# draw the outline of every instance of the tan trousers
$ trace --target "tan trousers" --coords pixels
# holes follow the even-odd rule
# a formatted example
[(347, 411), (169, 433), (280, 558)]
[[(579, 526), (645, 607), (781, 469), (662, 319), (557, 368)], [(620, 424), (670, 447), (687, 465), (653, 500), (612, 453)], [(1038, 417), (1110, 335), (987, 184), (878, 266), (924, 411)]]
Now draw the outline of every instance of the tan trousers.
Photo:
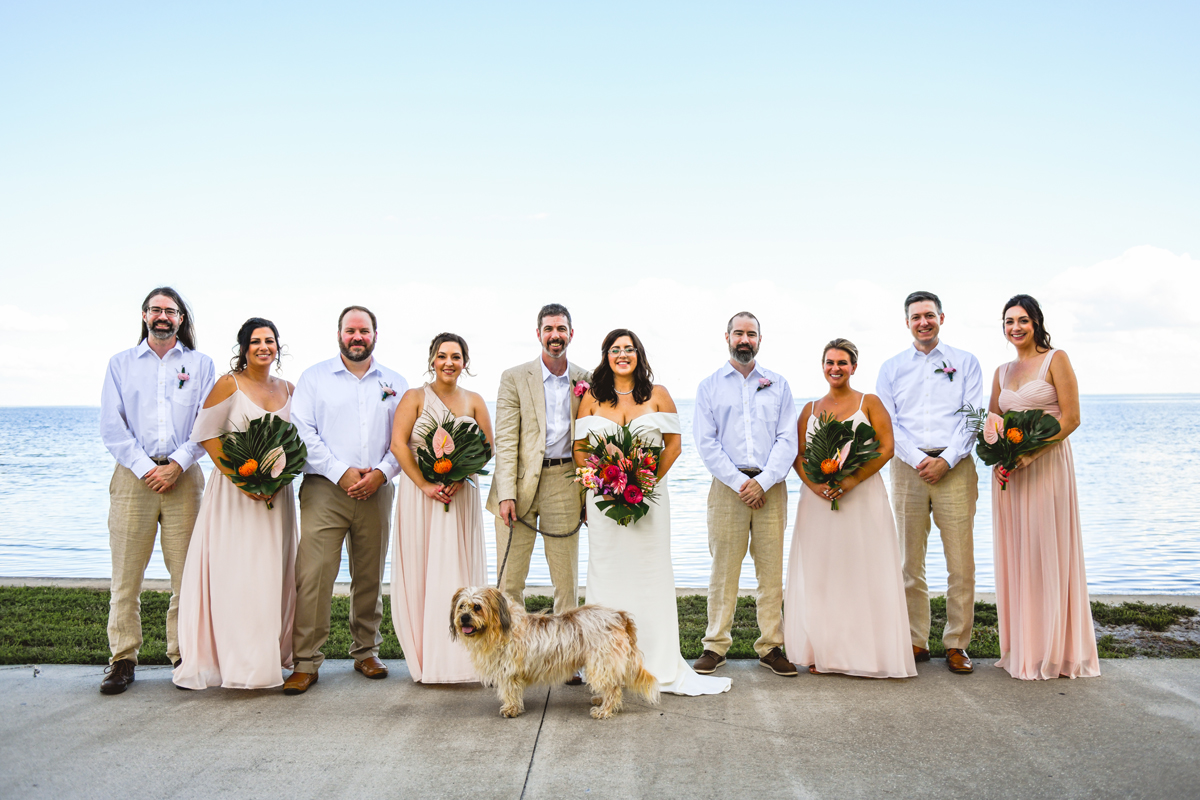
[(319, 475), (306, 474), (300, 490), (301, 532), (296, 561), (297, 600), (293, 632), (294, 671), (304, 673), (316, 673), (325, 659), (321, 649), (329, 637), (332, 593), (340, 567), (343, 541), (346, 549), (351, 579), (351, 598), (349, 624), (352, 640), (351, 655), (357, 662), (378, 654), (382, 638), (380, 631), (383, 611), (382, 588), (385, 561), (390, 540), (390, 525), (394, 487), (389, 481), (367, 500), (355, 500), (336, 484)]
[(736, 607), (741, 566), (747, 552), (752, 556), (757, 579), (757, 620), (761, 634), (754, 646), (755, 652), (764, 657), (774, 647), (782, 647), (783, 563), (783, 543), (787, 511), (787, 492), (785, 482), (777, 483), (766, 492), (764, 506), (754, 511), (742, 501), (738, 493), (714, 478), (708, 495), (707, 508), (708, 542), (713, 561), (708, 596), (708, 624), (702, 647), (723, 656), (731, 645), (731, 629)]
[(136, 661), (143, 640), (140, 616), (140, 594), (145, 572), (152, 555), (156, 535), (161, 525), (160, 546), (171, 583), (171, 594), (166, 623), (167, 656), (173, 662), (180, 659), (177, 631), (179, 592), (187, 551), (204, 490), (204, 473), (196, 463), (180, 476), (174, 488), (162, 495), (155, 493), (129, 469), (117, 464), (110, 485), (110, 510), (108, 522), (112, 560), (111, 604), (107, 630), (111, 654), (110, 663), (125, 659)]
[[(569, 462), (559, 466), (542, 468), (537, 492), (528, 512), (513, 528), (512, 543), (502, 578), (504, 592), (515, 602), (523, 603), (523, 594), (537, 535), (534, 527), (550, 533), (567, 533), (578, 525), (582, 508), (582, 499), (578, 486), (571, 481), (575, 465)], [(578, 606), (579, 532), (567, 538), (543, 537), (543, 546), (554, 590), (554, 613), (560, 613)], [(509, 541), (509, 530), (502, 518), (496, 516), (495, 529), (497, 552), (497, 570), (503, 564)]]
[(927, 649), (930, 629), (929, 593), (926, 578), (925, 560), (932, 519), (940, 531), (948, 573), (948, 588), (946, 593), (947, 621), (943, 634), (944, 645), (948, 648), (966, 649), (972, 637), (975, 582), (975, 569), (973, 547), (973, 525), (978, 495), (978, 477), (973, 458), (967, 457), (962, 460), (937, 483), (931, 485), (922, 480), (914, 468), (895, 458), (891, 463), (892, 501), (899, 532), (906, 597), (912, 644)]

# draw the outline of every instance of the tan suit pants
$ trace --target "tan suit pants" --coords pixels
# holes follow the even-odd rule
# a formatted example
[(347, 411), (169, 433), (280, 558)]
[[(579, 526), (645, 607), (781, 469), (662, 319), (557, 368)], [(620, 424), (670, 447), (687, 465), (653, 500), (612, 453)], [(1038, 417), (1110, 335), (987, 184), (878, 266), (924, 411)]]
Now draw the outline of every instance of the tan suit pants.
[(306, 474), (300, 492), (301, 532), (296, 561), (297, 600), (293, 632), (294, 671), (304, 673), (317, 672), (325, 658), (320, 649), (329, 637), (332, 593), (340, 567), (343, 541), (346, 549), (351, 579), (350, 631), (352, 638), (351, 655), (357, 662), (378, 654), (382, 638), (380, 631), (383, 612), (382, 587), (385, 561), (390, 539), (390, 525), (394, 487), (389, 481), (367, 500), (352, 499), (338, 485), (319, 475)]
[(708, 495), (707, 514), (709, 548), (713, 559), (708, 598), (708, 624), (702, 647), (723, 656), (732, 644), (731, 629), (736, 607), (741, 566), (747, 552), (752, 556), (757, 579), (757, 619), (761, 634), (754, 646), (755, 652), (764, 657), (771, 649), (783, 646), (782, 617), (783, 593), (783, 544), (787, 511), (787, 491), (785, 482), (777, 483), (766, 492), (764, 506), (754, 511), (741, 500), (739, 494), (714, 478)]
[[(535, 498), (527, 513), (513, 528), (512, 543), (502, 578), (504, 592), (515, 602), (523, 603), (523, 594), (537, 535), (534, 527), (550, 533), (567, 533), (578, 526), (582, 507), (582, 498), (577, 484), (573, 483), (574, 464), (569, 462), (563, 465), (542, 468)], [(578, 606), (579, 532), (565, 538), (543, 536), (543, 545), (554, 591), (554, 613), (560, 613)], [(509, 545), (509, 529), (502, 518), (496, 517), (495, 528), (497, 551), (497, 570), (504, 562), (506, 549)]]
[(943, 634), (943, 643), (948, 648), (966, 649), (972, 636), (975, 589), (975, 570), (973, 546), (973, 525), (978, 496), (978, 476), (973, 459), (969, 456), (962, 460), (937, 483), (931, 485), (922, 480), (914, 468), (895, 458), (891, 463), (892, 501), (898, 528), (903, 564), (903, 573), (912, 644), (927, 649), (930, 629), (929, 596), (925, 564), (928, 537), (931, 531), (931, 515), (940, 532), (948, 571), (948, 588), (946, 593), (947, 621)]
[(187, 551), (204, 490), (204, 473), (195, 463), (180, 476), (174, 488), (161, 495), (154, 492), (128, 468), (117, 464), (110, 485), (110, 511), (108, 520), (112, 566), (110, 614), (107, 629), (111, 653), (110, 663), (124, 659), (135, 661), (143, 641), (140, 614), (140, 594), (146, 568), (152, 556), (156, 534), (161, 526), (160, 546), (171, 583), (171, 594), (166, 623), (167, 656), (173, 662), (180, 659), (177, 631), (179, 592)]

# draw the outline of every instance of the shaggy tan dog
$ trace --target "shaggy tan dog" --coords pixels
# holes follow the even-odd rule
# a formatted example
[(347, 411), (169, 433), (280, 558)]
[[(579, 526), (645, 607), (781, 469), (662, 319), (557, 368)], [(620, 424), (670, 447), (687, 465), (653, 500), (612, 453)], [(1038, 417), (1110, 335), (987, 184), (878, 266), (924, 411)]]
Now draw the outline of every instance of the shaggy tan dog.
[(527, 686), (562, 684), (582, 669), (593, 694), (591, 714), (596, 719), (608, 718), (621, 709), (623, 687), (657, 704), (659, 694), (655, 677), (645, 670), (636, 637), (636, 625), (627, 613), (589, 604), (558, 615), (530, 615), (495, 588), (460, 588), (453, 597), (450, 622), (451, 638), (465, 643), (474, 666), (485, 685), (495, 686), (502, 704), (500, 714), (512, 718), (524, 712), (523, 694)]

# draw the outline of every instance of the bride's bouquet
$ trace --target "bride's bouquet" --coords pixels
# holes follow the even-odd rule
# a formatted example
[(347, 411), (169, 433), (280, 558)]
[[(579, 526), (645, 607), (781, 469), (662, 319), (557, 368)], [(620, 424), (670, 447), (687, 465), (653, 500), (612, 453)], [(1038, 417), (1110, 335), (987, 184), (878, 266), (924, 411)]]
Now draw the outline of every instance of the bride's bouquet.
[[(875, 430), (869, 425), (864, 423), (855, 427), (851, 421), (838, 421), (833, 413), (826, 412), (820, 415), (812, 439), (806, 446), (804, 468), (806, 475), (815, 483), (835, 486), (870, 460), (880, 457), (879, 448)], [(838, 499), (832, 499), (831, 510), (839, 510)]]
[[(416, 449), (417, 462), (423, 477), (432, 483), (447, 485), (465, 480), (476, 474), (485, 475), (489, 473), (483, 468), (492, 458), (492, 448), (476, 423), (457, 420), (448, 412), (439, 423), (429, 412), (425, 412), (417, 433), (424, 443)], [(444, 502), (444, 511), (449, 512), (449, 504)]]
[(1039, 409), (1007, 412), (1001, 416), (967, 404), (957, 411), (965, 415), (968, 429), (977, 435), (976, 454), (987, 467), (999, 464), (1002, 491), (1006, 490), (1010, 472), (1016, 467), (1020, 457), (1039, 448), (1061, 431), (1060, 423), (1051, 415)]
[(574, 482), (604, 498), (596, 503), (597, 507), (621, 526), (627, 526), (643, 517), (649, 511), (649, 501), (655, 500), (657, 482), (656, 469), (663, 448), (649, 443), (632, 433), (626, 424), (615, 433), (604, 435), (593, 432), (585, 443), (576, 448), (587, 453), (584, 466), (576, 469)]
[[(273, 497), (281, 488), (290, 484), (301, 471), (307, 459), (307, 449), (295, 425), (274, 414), (267, 415), (248, 421), (244, 431), (233, 431), (222, 434), (219, 438), (224, 456), (220, 459), (222, 466), (234, 471), (229, 476), (233, 483), (249, 493)], [(265, 507), (273, 509), (272, 501), (268, 499)]]

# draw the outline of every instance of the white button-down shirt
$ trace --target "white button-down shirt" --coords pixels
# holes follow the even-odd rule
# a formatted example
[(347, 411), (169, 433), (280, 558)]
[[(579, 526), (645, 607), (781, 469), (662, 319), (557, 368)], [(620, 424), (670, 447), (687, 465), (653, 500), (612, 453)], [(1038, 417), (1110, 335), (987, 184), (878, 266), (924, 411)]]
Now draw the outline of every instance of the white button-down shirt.
[(336, 484), (350, 467), (364, 470), (377, 469), (390, 481), (400, 472), (400, 466), (390, 451), (393, 420), (396, 408), (409, 385), (402, 376), (373, 359), (370, 367), (361, 380), (349, 371), (339, 356), (309, 367), (300, 377), (292, 400), (291, 418), (307, 448), (306, 473), (322, 475)]
[(556, 376), (546, 367), (545, 362), (539, 359), (542, 368), (546, 415), (546, 443), (545, 458), (550, 459), (567, 458), (571, 457), (570, 423), (571, 411), (570, 393), (572, 388), (570, 382), (569, 369), (561, 376)]
[[(716, 479), (738, 492), (748, 479), (739, 468), (759, 468), (762, 472), (755, 478), (764, 491), (785, 479), (798, 451), (797, 411), (789, 385), (782, 376), (757, 364), (745, 378), (727, 361), (723, 366), (699, 384), (694, 411), (693, 436), (703, 462)], [(762, 379), (770, 380), (770, 386), (760, 389)]]
[[(940, 341), (927, 356), (914, 345), (883, 363), (878, 377), (876, 391), (892, 419), (896, 456), (915, 469), (927, 455), (923, 450), (945, 449), (941, 456), (951, 468), (971, 454), (976, 436), (966, 428), (965, 415), (957, 413), (967, 403), (980, 408), (983, 401), (982, 371), (976, 356)], [(956, 369), (952, 380), (944, 373), (934, 372), (949, 367)]]
[[(135, 347), (117, 354), (110, 359), (102, 388), (100, 424), (103, 443), (116, 460), (142, 479), (156, 465), (152, 459), (170, 458), (185, 471), (205, 454), (202, 446), (188, 441), (199, 410), (215, 383), (215, 367), (210, 357), (184, 347), (179, 341), (161, 360), (145, 339)], [(181, 381), (179, 375), (189, 376)]]

